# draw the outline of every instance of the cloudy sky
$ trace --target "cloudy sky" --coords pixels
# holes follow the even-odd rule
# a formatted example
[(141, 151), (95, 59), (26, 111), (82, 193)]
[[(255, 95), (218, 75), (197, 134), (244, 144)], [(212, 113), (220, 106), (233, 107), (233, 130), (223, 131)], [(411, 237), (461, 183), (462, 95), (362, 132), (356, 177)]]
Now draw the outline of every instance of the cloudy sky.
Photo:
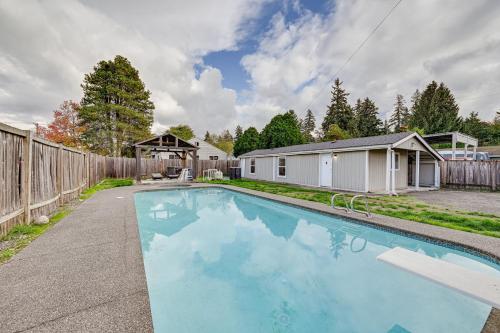
[[(158, 132), (178, 123), (188, 123), (201, 136), (206, 130), (217, 132), (226, 128), (233, 130), (236, 125), (262, 127), (274, 114), (293, 108), (301, 117), (309, 105), (321, 123), (329, 98), (329, 90), (334, 74), (394, 4), (396, 0), (209, 0), (154, 0), (141, 2), (117, 0), (45, 0), (0, 0), (0, 121), (22, 128), (30, 128), (34, 122), (45, 123), (51, 119), (53, 110), (65, 99), (81, 100), (82, 92), (80, 86), (84, 76), (99, 60), (111, 59), (118, 54), (127, 57), (140, 72), (156, 106), (154, 131)], [(408, 102), (415, 88), (422, 88), (431, 80), (443, 81), (452, 89), (464, 115), (476, 110), (483, 119), (491, 120), (500, 105), (500, 2), (496, 0), (478, 0), (465, 3), (461, 0), (404, 0), (339, 75), (352, 100), (368, 96), (376, 101), (382, 118), (389, 117), (396, 93), (402, 93)]]

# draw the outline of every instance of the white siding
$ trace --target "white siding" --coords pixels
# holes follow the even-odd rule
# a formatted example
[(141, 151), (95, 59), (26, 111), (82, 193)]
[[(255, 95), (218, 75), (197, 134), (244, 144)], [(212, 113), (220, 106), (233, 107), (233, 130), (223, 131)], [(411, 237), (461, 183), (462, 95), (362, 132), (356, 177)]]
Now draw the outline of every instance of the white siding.
[[(197, 154), (201, 160), (209, 160), (211, 156), (217, 156), (219, 161), (220, 160), (232, 159), (232, 156), (228, 156), (228, 154), (220, 149), (203, 140), (199, 138), (194, 138), (187, 141), (197, 147), (198, 147)], [(169, 156), (177, 156), (173, 153), (167, 152), (159, 152), (159, 159), (169, 159)], [(186, 159), (192, 159), (188, 154)]]
[(252, 179), (269, 181), (273, 181), (273, 157), (255, 157), (255, 174), (250, 174), (250, 164), (252, 157), (244, 158), (245, 164), (245, 178)]
[(386, 177), (386, 159), (387, 149), (381, 150), (369, 150), (369, 192), (376, 192), (385, 191)]
[(276, 177), (274, 181), (278, 182), (311, 186), (318, 186), (319, 176), (319, 159), (318, 154), (309, 154), (307, 155), (292, 155), (286, 156), (286, 177), (284, 178), (277, 176), (278, 161), (276, 161), (275, 168)]
[(407, 150), (394, 149), (396, 153), (399, 153), (400, 157), (400, 161), (399, 170), (396, 170), (395, 175), (395, 176), (396, 189), (404, 189), (408, 187), (408, 154)]
[(427, 151), (427, 150), (421, 142), (414, 138), (411, 138), (399, 145), (394, 148), (403, 149), (414, 150)]
[[(365, 191), (365, 175), (366, 151), (354, 151), (350, 152), (335, 153), (333, 160), (333, 188), (336, 189), (354, 191)], [(334, 157), (336, 153), (337, 157)]]

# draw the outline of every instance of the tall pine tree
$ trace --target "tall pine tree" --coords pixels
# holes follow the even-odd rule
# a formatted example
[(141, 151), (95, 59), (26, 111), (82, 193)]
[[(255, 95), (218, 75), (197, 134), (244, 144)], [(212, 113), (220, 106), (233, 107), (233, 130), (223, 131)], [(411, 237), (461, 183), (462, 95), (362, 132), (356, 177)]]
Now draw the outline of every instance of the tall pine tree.
[(355, 122), (356, 126), (355, 131), (356, 135), (360, 137), (373, 136), (380, 135), (382, 131), (382, 122), (378, 116), (378, 109), (372, 100), (367, 97), (362, 101), (358, 100), (355, 109)]
[(458, 116), (459, 108), (450, 89), (442, 83), (438, 84), (433, 80), (426, 88), (415, 102), (412, 108), (412, 113), (410, 123), (410, 127), (422, 129), (427, 134), (460, 130), (462, 119)]
[(314, 115), (310, 109), (308, 109), (305, 117), (301, 123), (301, 131), (305, 141), (308, 142), (313, 142), (315, 137), (311, 134), (314, 132), (315, 128), (315, 119)]
[(85, 75), (82, 86), (84, 94), (79, 111), (79, 117), (85, 130), (81, 139), (90, 150), (107, 155), (120, 156), (133, 154), (132, 145), (136, 142), (152, 136), (150, 131), (153, 121), (154, 104), (150, 99), (150, 93), (140, 78), (139, 73), (126, 58), (118, 55), (112, 60), (99, 62), (91, 73)]
[(342, 130), (350, 132), (352, 131), (354, 115), (352, 109), (348, 103), (347, 98), (348, 94), (342, 87), (342, 83), (338, 77), (334, 83), (332, 93), (331, 103), (328, 107), (328, 109), (322, 124), (322, 129), (324, 133), (328, 132), (330, 125), (337, 124)]
[(408, 129), (408, 125), (409, 119), (410, 114), (408, 109), (405, 104), (404, 98), (400, 93), (396, 97), (396, 101), (394, 105), (394, 109), (389, 122), (389, 126), (391, 126), (396, 133), (401, 132)]
[(235, 130), (235, 135), (234, 139), (237, 140), (240, 138), (243, 133), (243, 130), (241, 126), (239, 125), (238, 124)]

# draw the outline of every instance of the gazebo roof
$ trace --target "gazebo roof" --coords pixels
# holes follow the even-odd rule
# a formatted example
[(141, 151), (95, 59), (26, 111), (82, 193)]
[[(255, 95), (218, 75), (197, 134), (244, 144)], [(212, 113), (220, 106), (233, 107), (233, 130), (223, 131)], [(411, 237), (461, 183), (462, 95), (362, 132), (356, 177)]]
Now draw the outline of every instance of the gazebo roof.
[(167, 151), (177, 151), (198, 150), (198, 147), (174, 135), (169, 133), (165, 133), (143, 141), (135, 143), (134, 146), (138, 148), (151, 149)]

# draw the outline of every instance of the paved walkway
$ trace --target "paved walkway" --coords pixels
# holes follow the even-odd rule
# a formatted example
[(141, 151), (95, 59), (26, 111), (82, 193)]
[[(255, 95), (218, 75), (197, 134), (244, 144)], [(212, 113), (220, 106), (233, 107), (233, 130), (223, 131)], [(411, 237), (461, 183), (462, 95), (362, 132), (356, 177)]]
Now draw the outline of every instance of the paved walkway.
[(415, 192), (408, 194), (430, 204), (441, 205), (456, 210), (471, 211), (475, 211), (500, 215), (500, 192), (481, 192), (461, 191), (442, 190), (436, 191)]
[(8, 262), (0, 267), (0, 332), (148, 332), (152, 330), (149, 302), (133, 202), (132, 187), (99, 192), (81, 205), (68, 217), (61, 221)]

